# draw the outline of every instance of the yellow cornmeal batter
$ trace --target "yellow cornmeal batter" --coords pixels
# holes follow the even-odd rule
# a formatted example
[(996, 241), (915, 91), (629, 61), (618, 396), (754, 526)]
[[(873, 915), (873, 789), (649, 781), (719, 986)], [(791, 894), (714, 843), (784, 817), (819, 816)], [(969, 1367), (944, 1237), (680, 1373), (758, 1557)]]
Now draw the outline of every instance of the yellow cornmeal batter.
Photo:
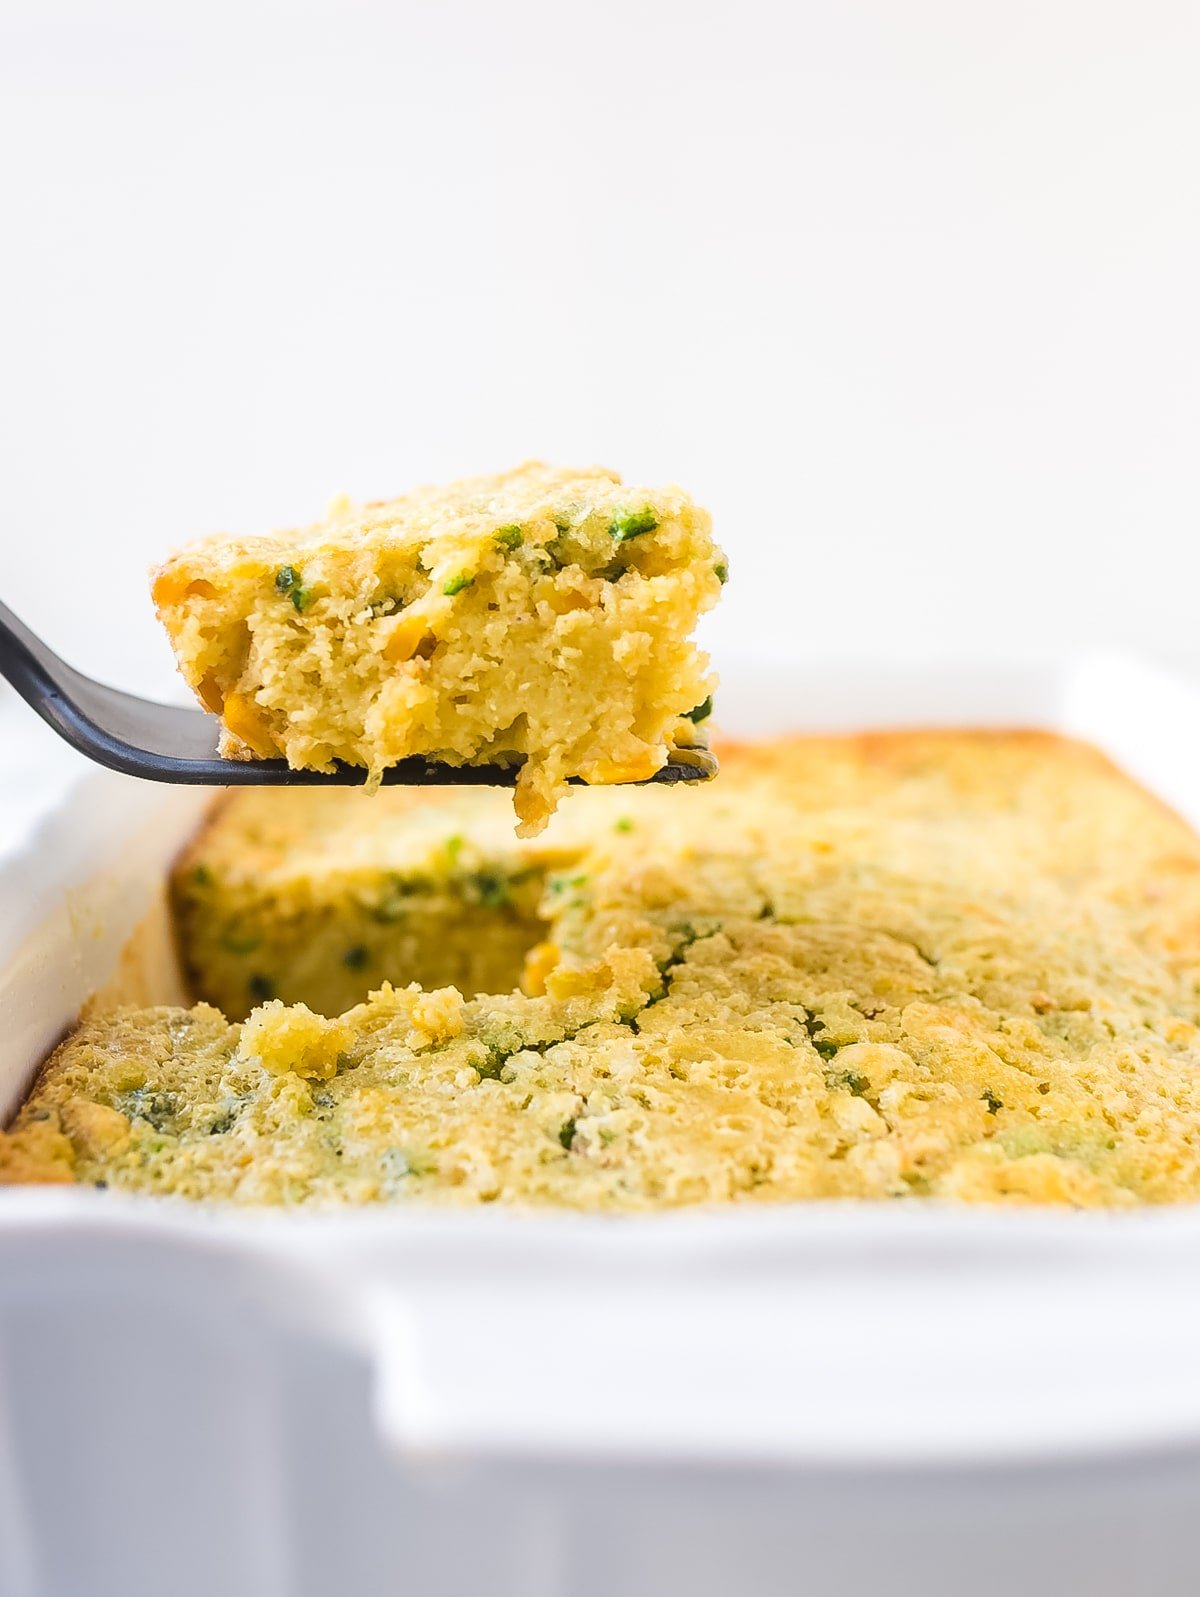
[(248, 539), (208, 538), (174, 556), (155, 574), (153, 596), (188, 685), (223, 722), (222, 752), (233, 758), (284, 756), (292, 767), (330, 770), (336, 760), (367, 767), (372, 786), (386, 768), (411, 755), (453, 764), (520, 765), (514, 800), (523, 835), (539, 832), (573, 776), (595, 784), (642, 781), (660, 768), (713, 688), (706, 658), (689, 639), (699, 615), (715, 603), (727, 570), (706, 515), (681, 490), (629, 487), (604, 469), (565, 471), (531, 463), (504, 475), (475, 478), (382, 503), (340, 506), (311, 529)]
[[(268, 999), (240, 1026), (208, 1007), (94, 1015), (55, 1053), (0, 1149), (0, 1179), (73, 1181), (250, 1203), (487, 1202), (610, 1210), (842, 1196), (1112, 1206), (1200, 1197), (1200, 840), (1089, 748), (1041, 735), (976, 733), (804, 739), (722, 750), (723, 776), (700, 791), (582, 793), (528, 854), (509, 837), (495, 853), (501, 796), (476, 795), (476, 809), (398, 796), (382, 806), (352, 793), (247, 795), (225, 808), (179, 866), (209, 877), (183, 914), (184, 941), (200, 985), (244, 999), (245, 972), (260, 949), (220, 961), (211, 953), (230, 924), (281, 959), (307, 918), (317, 962), (342, 957), (373, 906), (391, 905), (362, 968), (342, 967), (373, 996), (335, 1019)], [(507, 907), (519, 924), (491, 972), (527, 989), (490, 997), (404, 987), (403, 903), (420, 878), (423, 975), (480, 970), (462, 950)], [(465, 880), (488, 870), (506, 881), (528, 868), (519, 905), (487, 904)]]

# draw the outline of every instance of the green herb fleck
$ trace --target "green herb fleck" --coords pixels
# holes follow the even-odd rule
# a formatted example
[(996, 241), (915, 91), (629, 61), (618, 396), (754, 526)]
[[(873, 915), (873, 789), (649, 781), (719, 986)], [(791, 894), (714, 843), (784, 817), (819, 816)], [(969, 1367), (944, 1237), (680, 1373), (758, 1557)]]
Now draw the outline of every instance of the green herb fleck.
[(231, 1108), (226, 1110), (215, 1118), (208, 1130), (208, 1135), (222, 1135), (228, 1133), (236, 1123), (237, 1111)]
[(471, 900), (484, 908), (495, 909), (505, 907), (511, 903), (511, 894), (508, 880), (498, 870), (482, 869), (466, 879), (464, 885)]
[(509, 551), (514, 551), (523, 544), (523, 535), (521, 527), (516, 524), (508, 524), (497, 529), (493, 535), (495, 542)]
[(444, 849), (449, 861), (453, 864), (458, 858), (465, 844), (465, 837), (460, 834), (454, 834), (445, 839)]
[(140, 1087), (118, 1096), (114, 1106), (130, 1120), (143, 1119), (158, 1133), (171, 1133), (179, 1107), (178, 1099), (174, 1093), (157, 1091), (147, 1087)]
[(247, 984), (248, 992), (252, 1000), (257, 1003), (264, 1003), (276, 997), (276, 989), (274, 981), (267, 976), (256, 973), (250, 976)]
[(634, 821), (629, 817), (619, 817), (614, 823), (614, 831), (621, 833), (631, 833), (634, 829)]
[(994, 1115), (1005, 1106), (1002, 1101), (990, 1087), (984, 1089), (982, 1096), (988, 1107), (987, 1111), (989, 1115)]
[(465, 573), (460, 573), (446, 582), (443, 588), (443, 595), (452, 597), (472, 586), (475, 580), (473, 576)]
[(293, 565), (285, 565), (276, 571), (274, 582), (276, 590), (283, 596), (289, 596), (297, 612), (303, 612), (312, 603), (313, 595), (311, 589), (303, 586), (302, 577)]
[(253, 952), (261, 946), (261, 939), (257, 936), (240, 931), (235, 927), (231, 927), (221, 936), (220, 945), (224, 951), (237, 956), (243, 956)]
[(553, 894), (558, 895), (572, 888), (583, 886), (588, 880), (586, 872), (570, 877), (558, 876), (550, 878), (549, 885), (549, 891)]
[(347, 949), (342, 956), (343, 965), (350, 970), (359, 971), (366, 967), (369, 957), (367, 948), (362, 945), (354, 945)]
[(412, 882), (396, 875), (392, 880), (386, 893), (374, 907), (372, 911), (374, 918), (381, 923), (389, 923), (401, 919), (407, 912), (406, 899), (413, 895), (416, 889)]
[(671, 924), (667, 929), (673, 941), (673, 950), (676, 957), (680, 955), (693, 945), (701, 935), (698, 929), (689, 921)]
[(653, 531), (659, 524), (659, 518), (653, 509), (647, 507), (639, 511), (617, 513), (609, 524), (609, 533), (616, 542), (622, 543), (647, 532)]
[(564, 1122), (558, 1133), (558, 1140), (563, 1148), (569, 1152), (572, 1146), (577, 1126), (577, 1117), (571, 1117)]
[(415, 1162), (411, 1156), (402, 1149), (393, 1147), (384, 1150), (379, 1157), (379, 1168), (381, 1175), (390, 1180), (395, 1181), (401, 1180), (411, 1175), (420, 1173), (414, 1166)]
[(214, 879), (212, 871), (208, 865), (201, 863), (195, 867), (192, 873), (192, 883), (198, 887), (207, 887), (212, 885)]
[(718, 562), (713, 567), (714, 573), (722, 585), (726, 584), (728, 580), (728, 566), (723, 562)]
[(470, 1060), (482, 1080), (500, 1080), (504, 1067), (514, 1050), (501, 1045), (484, 1042), (480, 1046), (486, 1051), (482, 1061), (477, 1058)]
[(803, 1025), (808, 1037), (819, 1056), (826, 1061), (832, 1059), (842, 1046), (825, 1035), (827, 1029), (824, 1022), (812, 1011), (804, 1011)]
[(699, 705), (685, 713), (685, 718), (689, 719), (694, 723), (698, 723), (706, 719), (711, 715), (713, 708), (713, 700), (710, 695)]
[(435, 1173), (438, 1167), (436, 1159), (429, 1154), (411, 1150), (405, 1151), (395, 1149), (386, 1151), (381, 1160), (386, 1170), (389, 1159), (394, 1161), (387, 1173), (391, 1175), (421, 1177)]

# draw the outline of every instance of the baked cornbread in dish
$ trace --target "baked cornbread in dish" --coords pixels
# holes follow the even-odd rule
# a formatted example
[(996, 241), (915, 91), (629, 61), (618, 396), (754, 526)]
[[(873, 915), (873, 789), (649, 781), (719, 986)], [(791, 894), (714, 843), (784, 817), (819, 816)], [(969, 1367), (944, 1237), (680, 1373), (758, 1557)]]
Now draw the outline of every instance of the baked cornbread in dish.
[[(268, 1000), (241, 1026), (209, 1007), (93, 1014), (54, 1054), (0, 1147), (2, 1179), (71, 1181), (240, 1202), (339, 1204), (405, 1200), (641, 1211), (676, 1205), (844, 1197), (1114, 1207), (1200, 1198), (1200, 840), (1089, 747), (1038, 734), (930, 734), (814, 739), (724, 749), (721, 782), (689, 794), (584, 792), (552, 826), (573, 817), (525, 930), (538, 936), (525, 990), (490, 996), (404, 987), (405, 970), (359, 974), (374, 995), (334, 1019)], [(312, 935), (332, 960), (348, 928), (328, 916), (347, 879), (346, 826), (307, 794), (277, 793), (277, 822), (231, 805), (182, 867), (213, 871), (210, 944), (228, 918), (222, 898), (237, 837), (296, 858), (295, 877), (263, 875), (259, 926), (310, 907)], [(496, 822), (426, 800), (425, 827), (484, 870)], [(435, 983), (483, 907), (448, 893), (424, 974)], [(237, 971), (199, 962), (199, 980), (238, 985)], [(399, 822), (379, 812), (379, 835)], [(387, 855), (376, 886), (395, 874)]]
[(307, 530), (246, 539), (211, 537), (175, 555), (154, 575), (153, 596), (187, 683), (223, 724), (222, 753), (234, 758), (283, 756), (292, 767), (330, 770), (335, 760), (366, 767), (372, 786), (386, 768), (411, 755), (453, 764), (520, 765), (514, 800), (523, 835), (539, 831), (573, 776), (595, 784), (642, 781), (658, 770), (713, 688), (706, 658), (689, 638), (700, 614), (715, 603), (727, 570), (707, 516), (681, 489), (629, 487), (605, 469), (558, 470), (533, 462), (506, 474), (474, 478), (371, 505), (343, 504)]

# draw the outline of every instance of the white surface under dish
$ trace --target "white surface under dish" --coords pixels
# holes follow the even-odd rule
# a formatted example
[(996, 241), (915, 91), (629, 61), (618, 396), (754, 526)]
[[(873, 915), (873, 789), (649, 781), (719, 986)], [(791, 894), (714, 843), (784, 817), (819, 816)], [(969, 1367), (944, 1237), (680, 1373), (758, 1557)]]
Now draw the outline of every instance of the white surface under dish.
[[(414, 1591), (425, 1597), (716, 1597), (716, 1593), (917, 1594), (927, 1597), (1193, 1592), (1193, 1523), (1200, 1504), (1200, 1209), (1109, 1215), (958, 1209), (923, 1202), (819, 1204), (634, 1218), (401, 1208), (332, 1215), (231, 1213), (81, 1189), (0, 1189), (0, 1597), (306, 1596)], [(199, 795), (92, 774), (0, 868), (0, 1112), (17, 1101), (40, 1057), (111, 970), (198, 813)], [(1182, 683), (1127, 662), (1102, 658), (1039, 667), (727, 671), (717, 710), (729, 731), (932, 724), (1040, 725), (1089, 738), (1196, 824), (1200, 822), (1200, 698)]]

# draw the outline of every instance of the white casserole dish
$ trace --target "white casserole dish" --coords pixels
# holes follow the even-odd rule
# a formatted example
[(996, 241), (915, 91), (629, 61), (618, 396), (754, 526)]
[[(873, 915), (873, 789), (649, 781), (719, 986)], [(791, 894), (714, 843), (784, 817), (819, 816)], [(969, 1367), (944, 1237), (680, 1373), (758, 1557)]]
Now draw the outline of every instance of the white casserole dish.
[[(848, 1203), (641, 1219), (405, 1209), (324, 1216), (213, 1212), (85, 1189), (0, 1189), (0, 1597), (303, 1597), (412, 1591), (426, 1597), (586, 1597), (918, 1593), (924, 1597), (1195, 1592), (1193, 1520), (1200, 1496), (1200, 1209), (1113, 1216)], [(38, 1062), (88, 994), (111, 980), (122, 945), (160, 897), (166, 866), (198, 816), (202, 795), (90, 774), (0, 868), (0, 1114), (14, 1107)], [(730, 731), (926, 724), (1034, 724), (1087, 737), (1200, 826), (1200, 694), (1176, 680), (1119, 659), (999, 668), (848, 666), (726, 669), (719, 709)], [(139, 972), (148, 997), (173, 997), (169, 959)]]

